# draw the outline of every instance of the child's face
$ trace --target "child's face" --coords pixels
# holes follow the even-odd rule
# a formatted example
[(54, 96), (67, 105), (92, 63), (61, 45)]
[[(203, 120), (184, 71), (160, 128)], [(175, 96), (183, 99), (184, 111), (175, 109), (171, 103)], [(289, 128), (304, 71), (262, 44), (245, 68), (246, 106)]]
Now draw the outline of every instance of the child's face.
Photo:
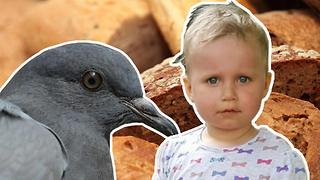
[(257, 113), (260, 107), (262, 98), (267, 94), (271, 78), (271, 73), (266, 73), (259, 44), (255, 40), (248, 38), (245, 41), (234, 36), (226, 36), (213, 41), (195, 50), (190, 54), (189, 65), (189, 71), (188, 78), (184, 78), (185, 89), (190, 99), (194, 104), (198, 112), (207, 125), (221, 129), (233, 130), (250, 126), (252, 120)]

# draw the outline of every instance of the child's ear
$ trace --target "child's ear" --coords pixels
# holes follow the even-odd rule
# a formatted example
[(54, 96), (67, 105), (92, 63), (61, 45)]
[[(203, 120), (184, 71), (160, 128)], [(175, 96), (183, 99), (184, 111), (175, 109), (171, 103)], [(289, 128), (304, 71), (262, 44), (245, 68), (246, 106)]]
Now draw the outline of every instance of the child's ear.
[(192, 97), (191, 85), (189, 80), (187, 76), (183, 76), (182, 78), (183, 80), (183, 84), (185, 92), (191, 102), (193, 102)]
[(271, 87), (270, 86), (272, 80), (272, 77), (273, 73), (269, 72), (267, 72), (266, 77), (265, 85), (264, 92), (264, 98), (268, 93), (269, 89), (270, 88), (268, 87), (273, 88)]

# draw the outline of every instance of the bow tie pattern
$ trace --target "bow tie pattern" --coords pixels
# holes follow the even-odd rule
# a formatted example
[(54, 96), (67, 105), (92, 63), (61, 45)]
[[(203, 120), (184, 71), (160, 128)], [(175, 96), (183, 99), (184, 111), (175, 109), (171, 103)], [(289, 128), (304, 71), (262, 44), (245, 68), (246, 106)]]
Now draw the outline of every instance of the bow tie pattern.
[(258, 137), (255, 141), (248, 143), (248, 145), (252, 145), (252, 144), (260, 142), (263, 143), (266, 141), (266, 138), (264, 138)]
[(170, 173), (170, 169), (166, 170), (168, 171), (164, 171), (165, 176), (168, 177), (169, 177)]
[(212, 174), (213, 178), (215, 176), (225, 176), (227, 172), (228, 171), (223, 171), (221, 172), (217, 171), (213, 171)]
[(242, 149), (239, 149), (238, 152), (239, 154), (242, 153), (252, 154), (253, 150), (253, 149), (246, 150)]
[(203, 172), (198, 173), (192, 172), (190, 177), (201, 177), (203, 174)]
[(178, 156), (178, 158), (185, 156), (190, 152), (186, 152), (184, 153), (180, 153)]
[(295, 174), (299, 173), (297, 172), (302, 172), (306, 173), (305, 168), (295, 168)]
[(213, 157), (210, 159), (210, 163), (217, 162), (224, 162), (225, 158), (226, 157), (219, 157), (217, 158)]
[(259, 178), (259, 180), (269, 180), (270, 178), (270, 176), (266, 176), (260, 175)]
[(249, 177), (245, 176), (246, 177), (234, 176), (234, 180), (249, 180)]
[(172, 169), (174, 173), (177, 171), (182, 169), (182, 165), (175, 165)]
[(241, 167), (245, 167), (247, 163), (248, 162), (242, 162), (240, 163), (236, 162), (232, 162), (232, 167), (238, 167), (236, 166)]
[(257, 164), (262, 164), (263, 163), (269, 165), (272, 161), (272, 159), (265, 160), (263, 159), (258, 159), (257, 162)]
[(236, 152), (240, 154), (241, 153), (243, 153), (252, 154), (253, 150), (253, 149), (244, 150), (246, 149), (233, 148), (235, 149), (223, 149), (223, 152), (228, 153), (232, 152)]
[(175, 153), (173, 153), (170, 155), (165, 156), (165, 160), (168, 161), (173, 157)]
[(191, 144), (195, 141), (190, 141), (183, 139), (179, 141), (175, 141), (171, 144), (167, 145), (168, 153), (165, 153), (162, 157), (163, 166), (155, 170), (158, 173), (169, 179), (185, 180), (194, 179), (215, 179), (248, 180), (271, 180), (271, 178), (277, 179), (277, 175), (286, 176), (290, 179), (296, 174), (300, 176), (307, 174), (307, 170), (303, 165), (297, 164), (282, 164), (282, 157), (287, 158), (288, 156), (296, 159), (299, 155), (295, 154), (291, 155), (288, 150), (285, 154), (282, 150), (286, 147), (276, 139), (283, 140), (280, 136), (267, 137), (259, 136), (255, 140), (240, 146), (232, 148), (226, 148), (217, 150), (209, 151), (207, 147), (201, 146), (198, 144)]
[(281, 166), (277, 166), (276, 168), (277, 170), (275, 171), (279, 172), (284, 171), (288, 171), (289, 170), (288, 165), (286, 165), (282, 167)]
[(196, 163), (200, 164), (202, 159), (203, 158), (198, 158), (200, 159), (195, 159), (191, 160), (191, 163)]

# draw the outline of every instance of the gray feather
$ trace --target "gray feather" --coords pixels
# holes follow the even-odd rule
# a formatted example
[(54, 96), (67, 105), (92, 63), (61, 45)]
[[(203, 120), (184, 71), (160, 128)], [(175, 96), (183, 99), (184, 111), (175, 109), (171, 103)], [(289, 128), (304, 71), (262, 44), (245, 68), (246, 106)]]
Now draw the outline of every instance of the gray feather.
[(61, 179), (67, 167), (67, 159), (65, 150), (63, 144), (52, 130), (34, 120), (24, 113), (16, 106), (5, 101), (0, 100), (0, 175), (0, 179), (11, 180), (11, 179), (22, 180), (54, 180)]
[[(65, 174), (65, 179), (70, 180), (102, 179), (107, 180), (114, 178), (114, 169), (110, 151), (109, 142), (112, 130), (124, 124), (133, 123), (143, 123), (166, 135), (174, 134), (178, 132), (177, 126), (166, 116), (158, 111), (155, 106), (144, 95), (142, 83), (135, 67), (128, 57), (113, 48), (93, 42), (73, 42), (45, 50), (35, 56), (18, 71), (0, 93), (0, 98), (16, 104), (29, 116), (51, 128), (61, 139), (68, 153), (68, 167)], [(99, 80), (84, 81), (88, 72), (98, 75)], [(98, 88), (93, 90), (88, 88), (84, 82), (95, 84), (100, 81)]]

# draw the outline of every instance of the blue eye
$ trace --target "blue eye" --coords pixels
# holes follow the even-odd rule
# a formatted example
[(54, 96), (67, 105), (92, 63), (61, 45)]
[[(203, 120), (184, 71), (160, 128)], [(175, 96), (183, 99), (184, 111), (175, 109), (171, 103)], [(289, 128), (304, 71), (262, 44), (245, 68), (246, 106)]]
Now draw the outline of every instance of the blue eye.
[(249, 78), (245, 76), (240, 76), (239, 81), (241, 83), (245, 83), (249, 81)]
[(207, 80), (208, 84), (217, 84), (219, 80), (217, 79), (219, 78), (213, 77), (212, 77)]

